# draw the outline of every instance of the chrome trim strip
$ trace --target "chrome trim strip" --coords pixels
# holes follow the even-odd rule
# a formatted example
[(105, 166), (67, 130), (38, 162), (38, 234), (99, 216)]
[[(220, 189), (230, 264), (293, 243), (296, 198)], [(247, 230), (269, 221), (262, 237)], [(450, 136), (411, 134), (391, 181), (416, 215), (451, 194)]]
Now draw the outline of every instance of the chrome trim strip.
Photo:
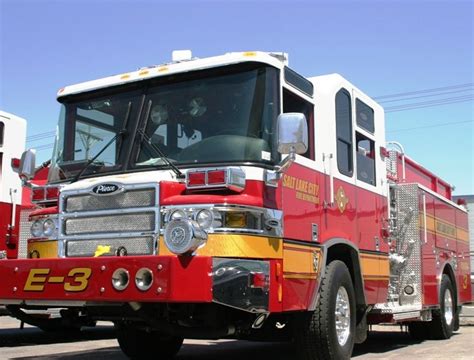
[(142, 207), (124, 208), (104, 210), (86, 211), (66, 213), (61, 214), (63, 220), (71, 218), (78, 218), (97, 217), (110, 215), (123, 214), (144, 213), (146, 212), (150, 213), (156, 211), (156, 206), (151, 207)]

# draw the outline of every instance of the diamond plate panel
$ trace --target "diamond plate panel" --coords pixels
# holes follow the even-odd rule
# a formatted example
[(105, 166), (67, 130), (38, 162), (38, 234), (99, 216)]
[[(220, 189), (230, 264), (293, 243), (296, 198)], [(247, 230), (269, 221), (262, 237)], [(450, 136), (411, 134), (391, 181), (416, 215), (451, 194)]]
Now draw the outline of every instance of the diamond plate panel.
[(398, 152), (393, 150), (389, 152), (389, 156), (385, 158), (387, 172), (394, 178), (398, 178), (397, 175), (397, 170)]
[(31, 223), (28, 221), (30, 213), (34, 210), (32, 209), (25, 208), (20, 211), (19, 237), (18, 252), (18, 258), (28, 258), (27, 245), (27, 241), (31, 236), (30, 229)]
[(155, 188), (148, 189), (130, 190), (107, 196), (99, 196), (88, 193), (84, 194), (69, 196), (65, 200), (64, 208), (66, 212), (77, 212), (101, 210), (125, 208), (129, 208), (150, 207), (156, 205), (156, 199)]
[(117, 250), (122, 248), (126, 250), (126, 255), (149, 255), (154, 253), (155, 243), (153, 237), (134, 237), (132, 238), (97, 239), (87, 240), (70, 240), (67, 242), (66, 253), (66, 257), (90, 257), (95, 256), (95, 253), (99, 246), (105, 247), (108, 251), (101, 253), (101, 256), (113, 256), (117, 255)]
[(94, 234), (100, 234), (118, 232), (130, 232), (153, 231), (155, 228), (155, 212), (150, 212), (146, 213), (119, 214), (91, 217), (69, 218), (64, 221), (64, 234), (67, 235)]
[[(420, 201), (418, 188), (417, 184), (402, 184), (395, 186), (396, 207), (395, 205), (397, 224), (395, 237), (396, 239), (396, 255), (400, 256), (403, 261), (396, 264), (391, 263), (392, 287), (393, 295), (398, 295), (398, 301), (401, 306), (422, 305), (422, 278), (421, 273), (422, 247), (422, 240), (420, 234), (419, 222), (420, 210)], [(406, 286), (412, 286), (415, 292), (411, 295), (406, 294), (404, 290)]]

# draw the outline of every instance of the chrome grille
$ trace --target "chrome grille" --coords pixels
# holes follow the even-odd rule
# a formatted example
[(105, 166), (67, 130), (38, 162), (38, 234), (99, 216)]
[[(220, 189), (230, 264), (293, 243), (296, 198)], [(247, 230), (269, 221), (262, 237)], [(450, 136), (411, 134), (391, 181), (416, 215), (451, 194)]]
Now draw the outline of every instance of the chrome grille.
[(66, 212), (77, 212), (126, 208), (132, 208), (149, 207), (154, 205), (156, 201), (156, 193), (154, 188), (150, 189), (142, 189), (120, 192), (116, 194), (105, 196), (97, 196), (89, 193), (76, 195), (77, 196), (70, 196), (65, 199), (64, 207)]
[(117, 255), (117, 250), (122, 248), (126, 250), (126, 255), (148, 255), (154, 253), (154, 237), (125, 237), (123, 238), (104, 239), (82, 240), (71, 240), (67, 242), (66, 253), (66, 257), (91, 257), (96, 255), (95, 253), (100, 246), (104, 247), (108, 247), (106, 252), (101, 254), (101, 256), (113, 256)]
[(156, 240), (160, 230), (159, 193), (158, 183), (149, 184), (119, 184), (121, 191), (106, 195), (99, 195), (92, 193), (92, 188), (76, 190), (66, 190), (61, 192), (59, 206), (59, 256), (73, 257), (88, 256), (94, 256), (99, 246), (109, 246), (106, 253), (100, 254), (101, 256), (114, 255), (118, 248), (125, 248), (128, 255), (156, 254)]
[(94, 234), (102, 234), (116, 232), (140, 232), (153, 231), (155, 228), (155, 212), (148, 212), (146, 213), (120, 214), (107, 215), (90, 217), (67, 218), (64, 222), (64, 234), (67, 235)]

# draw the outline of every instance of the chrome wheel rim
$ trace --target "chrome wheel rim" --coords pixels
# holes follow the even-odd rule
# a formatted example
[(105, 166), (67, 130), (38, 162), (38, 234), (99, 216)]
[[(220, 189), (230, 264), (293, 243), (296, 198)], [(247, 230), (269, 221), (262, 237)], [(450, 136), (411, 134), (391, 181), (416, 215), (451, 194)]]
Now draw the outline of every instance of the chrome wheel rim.
[(339, 287), (336, 298), (335, 314), (335, 318), (336, 332), (338, 342), (340, 346), (344, 346), (349, 338), (350, 332), (350, 306), (348, 294), (344, 287)]
[(451, 292), (448, 288), (445, 292), (444, 297), (444, 317), (447, 325), (450, 326), (453, 320), (453, 304)]

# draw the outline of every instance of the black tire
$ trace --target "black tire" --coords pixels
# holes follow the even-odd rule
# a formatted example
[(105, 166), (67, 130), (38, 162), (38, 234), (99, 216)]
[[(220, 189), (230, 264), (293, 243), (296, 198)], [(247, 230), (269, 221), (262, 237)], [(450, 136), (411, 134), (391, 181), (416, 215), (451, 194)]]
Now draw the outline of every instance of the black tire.
[[(450, 279), (445, 273), (442, 278), (440, 289), (440, 309), (433, 311), (432, 320), (428, 325), (431, 338), (440, 340), (443, 339), (448, 339), (452, 336), (455, 326), (456, 308), (454, 288)], [(451, 300), (451, 304), (445, 304), (445, 298), (448, 291), (448, 299), (450, 295)], [(448, 316), (450, 312), (452, 316)]]
[[(326, 267), (326, 271), (321, 283), (319, 303), (315, 311), (302, 317), (296, 322), (295, 333), (295, 341), (300, 360), (330, 360), (335, 359), (339, 360), (350, 359), (354, 345), (355, 327), (356, 323), (355, 310), (355, 294), (350, 274), (346, 265), (338, 260), (334, 260)], [(350, 312), (348, 315), (349, 321), (347, 339), (343, 339), (339, 342), (336, 329), (336, 304), (338, 293), (344, 298), (344, 291), (339, 289), (344, 289), (346, 294)]]
[(167, 359), (172, 359), (177, 354), (181, 347), (183, 342), (183, 338), (164, 334), (154, 331), (150, 331), (140, 330), (132, 327), (128, 328), (124, 326), (117, 327), (117, 340), (123, 353), (131, 359), (143, 359), (145, 360), (158, 359), (162, 360)]

